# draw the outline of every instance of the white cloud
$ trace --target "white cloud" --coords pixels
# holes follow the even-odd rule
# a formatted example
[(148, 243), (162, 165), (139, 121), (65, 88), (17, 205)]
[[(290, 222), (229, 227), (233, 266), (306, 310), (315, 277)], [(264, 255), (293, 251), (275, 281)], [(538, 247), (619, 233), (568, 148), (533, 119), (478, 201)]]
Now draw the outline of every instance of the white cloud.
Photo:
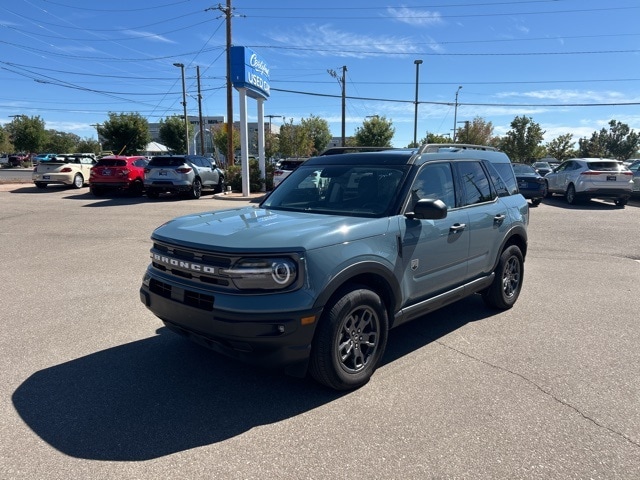
[(137, 37), (153, 41), (165, 43), (177, 43), (163, 36), (148, 32), (137, 30), (126, 30), (125, 33), (134, 37)]
[(403, 6), (398, 8), (392, 7), (387, 7), (387, 12), (394, 20), (414, 26), (426, 26), (439, 25), (444, 23), (440, 14), (441, 13), (422, 10), (412, 9)]
[(296, 45), (297, 49), (284, 51), (290, 55), (305, 56), (332, 56), (358, 58), (371, 57), (402, 53), (410, 54), (418, 51), (417, 45), (409, 38), (380, 35), (380, 36), (363, 35), (339, 30), (329, 25), (307, 25), (295, 30), (290, 30), (286, 32), (274, 32), (270, 34), (272, 40), (287, 45)]

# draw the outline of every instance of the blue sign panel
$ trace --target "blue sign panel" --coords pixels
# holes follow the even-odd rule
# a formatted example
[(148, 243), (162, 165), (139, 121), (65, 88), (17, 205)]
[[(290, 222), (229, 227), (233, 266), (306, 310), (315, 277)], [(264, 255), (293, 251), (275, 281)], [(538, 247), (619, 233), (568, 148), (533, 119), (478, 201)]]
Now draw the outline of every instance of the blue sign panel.
[(254, 52), (248, 48), (239, 46), (231, 47), (231, 73), (232, 83), (235, 88), (247, 88), (247, 95), (253, 98), (266, 98), (270, 96), (269, 74), (269, 70), (266, 63)]

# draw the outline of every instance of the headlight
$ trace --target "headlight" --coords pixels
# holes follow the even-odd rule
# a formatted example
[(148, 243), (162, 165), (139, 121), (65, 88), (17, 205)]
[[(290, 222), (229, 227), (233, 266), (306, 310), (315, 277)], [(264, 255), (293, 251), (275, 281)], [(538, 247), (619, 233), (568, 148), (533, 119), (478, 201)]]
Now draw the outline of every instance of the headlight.
[(285, 289), (290, 286), (297, 280), (299, 272), (297, 263), (292, 258), (242, 258), (225, 272), (238, 289), (271, 290), (278, 290)]

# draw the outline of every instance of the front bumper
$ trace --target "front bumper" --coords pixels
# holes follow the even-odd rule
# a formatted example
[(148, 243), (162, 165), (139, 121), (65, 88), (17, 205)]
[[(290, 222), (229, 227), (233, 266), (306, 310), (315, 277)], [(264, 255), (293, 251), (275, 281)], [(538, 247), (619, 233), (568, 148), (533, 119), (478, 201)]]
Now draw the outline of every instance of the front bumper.
[[(306, 372), (314, 332), (321, 310), (313, 310), (276, 313), (264, 313), (259, 310), (231, 311), (216, 307), (216, 295), (206, 295), (184, 289), (174, 284), (168, 284), (147, 275), (140, 289), (140, 299), (150, 311), (160, 318), (169, 329), (221, 354), (249, 363), (271, 368), (284, 367), (288, 374), (302, 377)], [(259, 296), (252, 296), (248, 304), (261, 301)], [(301, 321), (312, 317), (316, 320), (308, 323)]]

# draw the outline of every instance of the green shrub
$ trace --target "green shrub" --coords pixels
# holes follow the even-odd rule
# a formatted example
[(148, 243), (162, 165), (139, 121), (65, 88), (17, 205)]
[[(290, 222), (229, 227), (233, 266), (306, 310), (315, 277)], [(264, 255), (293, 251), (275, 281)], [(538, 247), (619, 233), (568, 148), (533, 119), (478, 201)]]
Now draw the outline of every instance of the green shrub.
[[(225, 181), (227, 185), (231, 187), (233, 191), (242, 191), (242, 167), (240, 163), (225, 168)], [(261, 191), (264, 183), (264, 181), (261, 177), (261, 171), (259, 168), (258, 160), (250, 159), (249, 162), (249, 187), (251, 192), (256, 192)], [(269, 190), (273, 188), (273, 165), (267, 165), (267, 170), (266, 189)]]

